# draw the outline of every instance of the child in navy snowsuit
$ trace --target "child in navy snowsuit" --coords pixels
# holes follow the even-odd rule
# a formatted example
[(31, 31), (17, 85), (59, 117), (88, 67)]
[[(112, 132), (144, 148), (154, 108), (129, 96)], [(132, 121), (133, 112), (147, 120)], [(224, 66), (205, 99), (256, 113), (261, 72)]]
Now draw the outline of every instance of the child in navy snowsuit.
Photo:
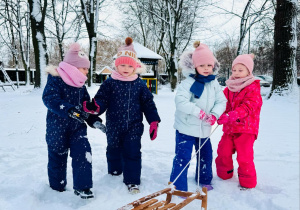
[[(194, 47), (196, 48), (194, 52), (185, 52), (180, 58), (180, 64), (182, 72), (187, 78), (179, 85), (175, 99), (176, 107), (174, 128), (176, 129), (176, 143), (175, 156), (173, 162), (173, 168), (171, 173), (170, 180), (175, 185), (177, 190), (188, 191), (187, 177), (188, 167), (183, 171), (185, 167), (191, 159), (192, 150), (194, 145), (197, 151), (202, 144), (204, 144), (200, 151), (200, 159), (198, 152), (197, 157), (196, 175), (195, 179), (203, 186), (207, 187), (208, 190), (212, 190), (211, 181), (213, 177), (212, 170), (212, 147), (209, 137), (212, 126), (225, 110), (226, 104), (226, 99), (218, 82), (213, 74), (217, 71), (218, 63), (213, 54), (207, 46), (199, 42), (195, 42)], [(183, 172), (180, 176), (181, 170)], [(198, 170), (200, 171), (199, 177)]]
[(91, 99), (84, 84), (87, 78), (88, 70), (90, 66), (90, 62), (88, 58), (81, 49), (78, 43), (72, 44), (63, 61), (59, 63), (59, 67), (49, 66), (45, 70), (49, 74), (46, 86), (44, 90), (42, 98), (45, 105), (48, 109), (47, 116), (46, 140), (48, 148), (48, 173), (49, 183), (51, 188), (60, 192), (64, 191), (67, 183), (66, 176), (68, 152), (70, 149), (70, 156), (72, 157), (73, 179), (73, 183), (74, 193), (82, 198), (92, 198), (94, 193), (89, 189), (93, 187), (92, 178), (92, 157), (91, 148), (87, 136), (87, 128), (85, 121), (92, 127), (95, 128), (101, 124), (102, 120), (97, 115), (90, 115), (82, 110), (82, 102)]
[(97, 113), (103, 114), (106, 110), (107, 148), (106, 152), (108, 168), (108, 173), (112, 175), (119, 175), (123, 173), (123, 181), (127, 186), (130, 193), (138, 193), (139, 189), (141, 172), (141, 137), (144, 131), (143, 118), (143, 112), (150, 126), (150, 136), (152, 141), (156, 138), (158, 125), (160, 118), (153, 100), (153, 96), (143, 81), (137, 75), (138, 71), (141, 70), (141, 64), (138, 60), (132, 43), (132, 39), (129, 37), (125, 39), (126, 46), (120, 47), (115, 62), (115, 71), (112, 72), (111, 78), (107, 79), (100, 87), (92, 102), (84, 102), (84, 111), (94, 114)]

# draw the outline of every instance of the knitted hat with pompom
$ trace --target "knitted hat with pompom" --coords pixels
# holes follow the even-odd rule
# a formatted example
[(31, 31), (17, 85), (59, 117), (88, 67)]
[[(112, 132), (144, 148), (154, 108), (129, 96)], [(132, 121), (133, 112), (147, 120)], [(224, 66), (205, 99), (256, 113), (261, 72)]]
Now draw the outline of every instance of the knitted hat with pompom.
[(74, 44), (71, 44), (68, 51), (65, 56), (63, 61), (69, 64), (78, 68), (90, 68), (90, 62), (88, 56), (81, 50), (81, 46), (77, 43), (72, 43)]
[(194, 42), (194, 47), (196, 48), (194, 52), (193, 53), (192, 58), (194, 66), (194, 68), (195, 68), (201, 65), (208, 64), (212, 65), (214, 67), (215, 62), (215, 58), (212, 52), (208, 47), (208, 46), (202, 43), (199, 42), (201, 41), (198, 41)]
[(254, 62), (253, 60), (255, 56), (253, 55), (255, 54), (242, 54), (244, 55), (240, 55), (236, 57), (232, 64), (232, 68), (237, 64), (244, 64), (242, 65), (246, 66), (250, 73), (250, 75), (252, 74), (254, 66)]
[(137, 57), (136, 52), (132, 43), (133, 41), (131, 37), (127, 37), (125, 40), (125, 43), (126, 45), (119, 48), (118, 49), (117, 57), (115, 61), (115, 65), (116, 67), (123, 64), (127, 64), (133, 66), (135, 70), (137, 67)]

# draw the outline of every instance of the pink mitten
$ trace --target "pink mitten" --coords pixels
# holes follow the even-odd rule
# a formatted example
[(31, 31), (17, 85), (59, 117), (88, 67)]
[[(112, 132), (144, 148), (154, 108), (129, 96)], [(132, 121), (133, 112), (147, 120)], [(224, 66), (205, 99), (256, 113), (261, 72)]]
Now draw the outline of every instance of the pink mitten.
[(205, 119), (207, 115), (206, 114), (203, 110), (200, 110), (199, 117), (199, 119), (204, 120)]
[(150, 124), (150, 128), (149, 131), (151, 140), (153, 140), (157, 137), (158, 123), (160, 122), (157, 121), (155, 121)]
[(215, 124), (216, 120), (217, 120), (215, 116), (211, 114), (210, 114), (206, 116), (205, 121), (211, 125), (211, 126)]
[(230, 111), (229, 113), (228, 111), (229, 121), (232, 122), (236, 122), (238, 118), (238, 114), (234, 111)]
[(229, 118), (228, 114), (227, 113), (223, 113), (225, 114), (222, 114), (218, 120), (217, 119), (217, 123), (220, 125), (225, 124), (228, 122)]
[(96, 102), (94, 98), (93, 97), (92, 102), (86, 101), (83, 102), (83, 110), (88, 113), (93, 114), (98, 114), (100, 111), (100, 107)]

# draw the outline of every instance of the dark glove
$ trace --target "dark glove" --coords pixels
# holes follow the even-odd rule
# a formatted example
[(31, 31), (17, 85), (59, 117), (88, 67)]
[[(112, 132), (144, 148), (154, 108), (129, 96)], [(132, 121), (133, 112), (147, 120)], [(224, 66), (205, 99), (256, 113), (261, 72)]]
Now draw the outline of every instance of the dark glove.
[(149, 132), (151, 140), (153, 140), (157, 137), (158, 123), (160, 122), (157, 121), (155, 121), (151, 123), (150, 126)]
[(83, 110), (88, 113), (92, 114), (96, 114), (95, 115), (99, 113), (100, 111), (100, 107), (96, 102), (94, 98), (93, 97), (92, 102), (86, 101), (83, 102)]
[(89, 117), (85, 120), (89, 126), (93, 128), (97, 128), (101, 130), (104, 133), (106, 133), (106, 127), (103, 123), (102, 125), (102, 119), (99, 117), (95, 115), (89, 115)]
[(68, 113), (69, 117), (70, 117), (77, 120), (82, 123), (84, 123), (84, 120), (88, 118), (89, 116), (89, 114), (83, 111), (82, 111), (77, 107), (72, 107), (74, 108), (70, 108), (68, 111)]

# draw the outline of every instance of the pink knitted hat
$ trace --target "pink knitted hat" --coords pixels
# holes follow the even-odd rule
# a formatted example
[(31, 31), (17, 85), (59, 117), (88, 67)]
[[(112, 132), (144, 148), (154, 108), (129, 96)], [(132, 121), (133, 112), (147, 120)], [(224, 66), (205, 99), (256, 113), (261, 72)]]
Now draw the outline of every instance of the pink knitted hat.
[(206, 64), (211, 64), (214, 68), (215, 58), (213, 54), (210, 50), (207, 45), (200, 43), (200, 41), (196, 41), (194, 44), (195, 50), (193, 53), (192, 57), (193, 63), (195, 68), (201, 65)]
[(73, 43), (72, 45), (71, 43), (69, 50), (66, 54), (63, 61), (69, 64), (78, 68), (90, 68), (90, 62), (88, 57), (81, 49), (80, 45), (77, 43)]
[(132, 38), (128, 37), (125, 40), (126, 45), (119, 48), (118, 49), (117, 57), (115, 61), (115, 65), (116, 67), (122, 64), (127, 64), (133, 66), (135, 70), (137, 67), (137, 57), (136, 52), (132, 43), (133, 42)]
[(234, 60), (232, 64), (232, 68), (237, 64), (244, 64), (242, 65), (246, 66), (250, 73), (250, 75), (252, 75), (254, 64), (253, 60), (254, 58), (254, 54), (245, 54), (237, 56), (235, 60)]

